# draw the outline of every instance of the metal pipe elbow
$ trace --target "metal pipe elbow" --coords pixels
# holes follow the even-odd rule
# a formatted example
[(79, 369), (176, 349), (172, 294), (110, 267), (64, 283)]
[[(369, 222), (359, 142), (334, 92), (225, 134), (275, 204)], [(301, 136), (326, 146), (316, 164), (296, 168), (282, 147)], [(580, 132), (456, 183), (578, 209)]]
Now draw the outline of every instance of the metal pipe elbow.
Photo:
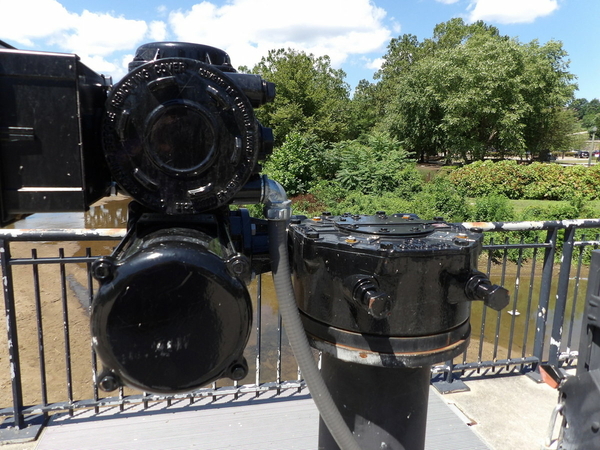
[(265, 204), (264, 213), (266, 218), (270, 220), (287, 221), (291, 218), (291, 200), (289, 200), (283, 187), (276, 181), (264, 176), (262, 177), (263, 184), (261, 203)]

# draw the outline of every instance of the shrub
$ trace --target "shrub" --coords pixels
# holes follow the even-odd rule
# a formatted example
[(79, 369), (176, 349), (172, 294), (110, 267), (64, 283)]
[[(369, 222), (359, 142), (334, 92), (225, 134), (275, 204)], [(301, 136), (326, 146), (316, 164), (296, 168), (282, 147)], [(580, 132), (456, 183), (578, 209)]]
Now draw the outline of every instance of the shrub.
[(453, 184), (448, 177), (436, 177), (433, 181), (425, 185), (422, 191), (415, 196), (412, 202), (412, 211), (424, 219), (431, 219), (439, 215), (449, 222), (462, 222), (469, 219), (470, 213), (470, 208), (465, 197)]
[(336, 174), (336, 178), (342, 187), (350, 191), (358, 191), (368, 195), (375, 195), (387, 192), (393, 192), (404, 198), (408, 198), (415, 192), (420, 191), (423, 181), (421, 175), (417, 170), (415, 162), (411, 157), (409, 153), (401, 148), (399, 143), (384, 133), (376, 133), (366, 137), (366, 142), (354, 141), (348, 141), (337, 144), (334, 148), (334, 152), (339, 163), (339, 170)]
[(478, 161), (455, 170), (449, 174), (449, 178), (454, 184), (466, 197), (482, 197), (492, 195), (503, 195), (511, 199), (515, 199), (522, 198), (524, 188), (530, 181), (530, 174), (520, 165), (515, 160), (507, 160), (495, 162), (487, 160), (488, 161)]
[(337, 162), (324, 142), (320, 142), (313, 136), (292, 131), (287, 137), (283, 145), (274, 151), (264, 164), (263, 172), (283, 186), (289, 196), (293, 196), (307, 192), (315, 184), (322, 178), (331, 178), (337, 170)]
[(511, 199), (566, 200), (578, 196), (588, 199), (596, 199), (600, 197), (600, 166), (587, 167), (582, 165), (570, 166), (564, 166), (553, 164), (534, 163), (530, 165), (522, 165), (513, 160), (494, 162), (490, 161), (476, 162), (452, 171), (449, 176), (453, 183), (468, 197), (483, 197), (493, 195), (503, 195)]
[(491, 222), (504, 222), (514, 220), (515, 214), (514, 209), (509, 200), (506, 196), (498, 194), (477, 198), (470, 217), (472, 221)]

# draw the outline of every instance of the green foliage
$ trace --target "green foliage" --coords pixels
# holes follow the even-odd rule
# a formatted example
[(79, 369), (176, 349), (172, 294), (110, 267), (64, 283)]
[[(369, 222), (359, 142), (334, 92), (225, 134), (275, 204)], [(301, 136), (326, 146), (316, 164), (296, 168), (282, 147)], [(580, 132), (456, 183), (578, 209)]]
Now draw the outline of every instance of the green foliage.
[(527, 151), (538, 152), (564, 148), (564, 130), (573, 129), (575, 118), (563, 113), (561, 108), (571, 99), (575, 87), (562, 45), (554, 41), (541, 45), (536, 41), (526, 44), (499, 34), (498, 30), (481, 22), (467, 25), (459, 18), (436, 26), (433, 38), (420, 42), (414, 36), (406, 35), (391, 41), (380, 72), (380, 100), (385, 102), (385, 127), (409, 149), (416, 151), (420, 158), (441, 153), (466, 160), (483, 159), (488, 151), (496, 151), (502, 156), (506, 154), (523, 154)]
[(337, 144), (334, 151), (338, 156), (340, 164), (336, 177), (342, 187), (346, 189), (374, 195), (393, 191), (401, 197), (408, 197), (420, 189), (422, 179), (410, 154), (401, 148), (398, 142), (392, 139), (388, 135), (381, 133), (374, 133), (366, 137), (366, 142), (348, 141)]
[(349, 86), (344, 80), (346, 74), (341, 70), (333, 69), (328, 56), (316, 57), (303, 51), (278, 49), (270, 51), (251, 71), (260, 75), (265, 79), (276, 84), (277, 95), (272, 103), (268, 103), (257, 110), (257, 116), (263, 125), (273, 128), (277, 145), (281, 145), (286, 137), (293, 132), (308, 133), (314, 135), (319, 141), (335, 142), (346, 138), (348, 134)]
[(562, 166), (555, 164), (534, 163), (529, 165), (522, 165), (513, 160), (507, 160), (495, 162), (489, 160), (466, 165), (454, 171), (448, 176), (458, 188), (469, 197), (481, 197), (496, 194), (504, 195), (512, 199), (569, 200), (579, 197), (586, 199), (596, 199), (600, 197), (600, 166), (589, 167), (580, 165), (570, 166)]
[(325, 143), (319, 141), (312, 135), (306, 133), (292, 132), (287, 138), (282, 146), (274, 151), (264, 164), (263, 172), (273, 179), (279, 182), (291, 197), (308, 191), (319, 179), (333, 176), (337, 169), (337, 162), (332, 156)]
[(491, 195), (503, 195), (509, 198), (514, 199), (522, 198), (524, 188), (530, 181), (527, 173), (521, 169), (527, 166), (522, 166), (513, 160), (505, 160), (497, 162), (488, 160), (484, 161), (478, 161), (464, 166), (451, 172), (449, 178), (459, 190), (469, 197), (483, 197)]
[(464, 195), (460, 193), (447, 177), (436, 177), (429, 183), (425, 184), (423, 190), (413, 198), (411, 211), (417, 214), (424, 219), (431, 219), (437, 216), (443, 217), (446, 221), (453, 222), (462, 222), (467, 220), (470, 214), (469, 206), (467, 200)]
[(477, 198), (471, 214), (470, 221), (491, 222), (504, 222), (514, 220), (515, 216), (515, 211), (508, 198), (502, 195), (493, 194), (488, 196)]

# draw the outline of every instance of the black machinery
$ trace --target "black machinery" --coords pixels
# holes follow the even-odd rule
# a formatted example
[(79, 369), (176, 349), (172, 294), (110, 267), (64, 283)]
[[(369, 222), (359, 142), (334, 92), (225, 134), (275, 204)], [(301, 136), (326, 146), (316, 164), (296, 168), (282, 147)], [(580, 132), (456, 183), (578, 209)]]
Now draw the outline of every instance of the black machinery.
[[(482, 233), (468, 232), (461, 227), (439, 220), (427, 221), (410, 214), (388, 214), (380, 212), (374, 216), (350, 215), (334, 217), (326, 215), (304, 220), (294, 219), (290, 228), (296, 295), (303, 323), (312, 346), (323, 352), (322, 371), (326, 383), (347, 424), (352, 428), (361, 448), (424, 449), (426, 419), (431, 365), (454, 358), (466, 350), (470, 334), (470, 301), (482, 298), (488, 306), (499, 310), (509, 303), (506, 289), (494, 285), (475, 268), (481, 248)], [(333, 449), (337, 447), (326, 427), (320, 426), (320, 448)]]
[[(392, 214), (297, 217), (290, 219), (289, 202), (279, 185), (261, 176), (259, 162), (272, 151), (272, 131), (259, 125), (253, 110), (274, 98), (274, 85), (255, 75), (236, 73), (225, 52), (208, 46), (178, 43), (152, 43), (139, 48), (128, 74), (114, 86), (70, 55), (0, 49), (0, 215), (3, 223), (28, 213), (83, 210), (106, 193), (114, 181), (131, 197), (127, 235), (112, 255), (95, 261), (92, 271), (100, 286), (92, 304), (91, 325), (93, 344), (105, 367), (97, 383), (108, 392), (125, 383), (148, 392), (167, 393), (190, 391), (224, 376), (241, 381), (249, 370), (243, 356), (252, 320), (252, 308), (246, 284), (254, 274), (273, 271), (290, 341), (325, 424), (321, 429), (320, 448), (358, 448), (423, 449), (430, 365), (456, 357), (466, 349), (470, 333), (470, 301), (480, 299), (497, 310), (509, 303), (507, 291), (493, 284), (475, 268), (483, 235), (440, 220), (422, 220), (411, 214)], [(265, 203), (267, 220), (252, 218), (245, 209), (230, 211), (230, 204)], [(305, 340), (324, 353), (321, 376), (311, 368), (314, 362)], [(296, 289), (295, 299), (290, 284), (290, 260)]]

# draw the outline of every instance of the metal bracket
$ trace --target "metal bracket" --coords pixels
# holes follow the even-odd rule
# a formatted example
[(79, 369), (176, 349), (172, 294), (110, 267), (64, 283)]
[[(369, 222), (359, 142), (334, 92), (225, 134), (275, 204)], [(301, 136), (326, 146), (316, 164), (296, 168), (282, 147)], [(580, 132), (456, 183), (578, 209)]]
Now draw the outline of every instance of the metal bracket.
[(15, 422), (13, 417), (10, 417), (4, 420), (0, 426), (0, 445), (23, 443), (36, 440), (42, 429), (49, 417), (45, 415), (35, 415), (24, 417), (25, 427), (20, 429), (15, 426)]

